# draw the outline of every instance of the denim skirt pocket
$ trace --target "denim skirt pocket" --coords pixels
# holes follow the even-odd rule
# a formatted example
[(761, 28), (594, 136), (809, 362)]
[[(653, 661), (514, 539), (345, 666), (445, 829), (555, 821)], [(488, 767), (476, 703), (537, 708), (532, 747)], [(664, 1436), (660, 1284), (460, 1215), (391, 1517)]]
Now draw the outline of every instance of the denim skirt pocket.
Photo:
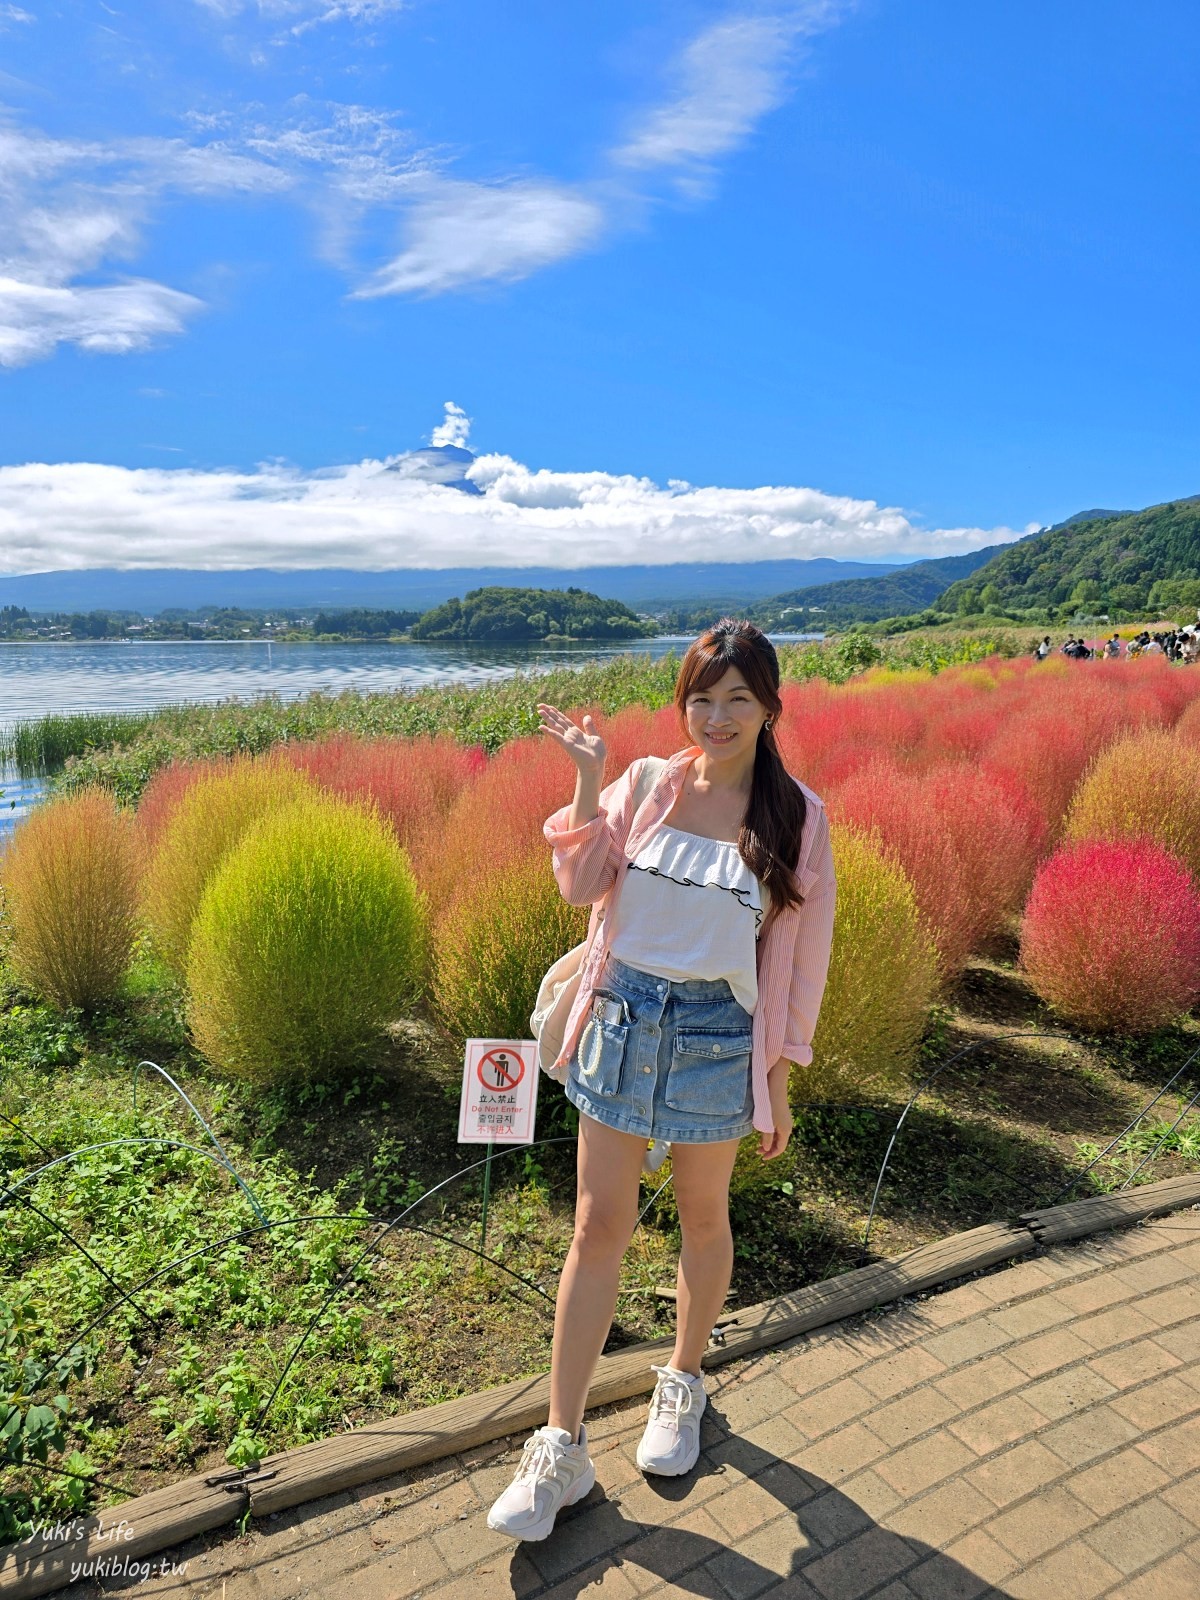
[(741, 1115), (747, 1098), (752, 1036), (747, 1030), (714, 1028), (695, 1029), (681, 1028), (675, 1034), (665, 1091), (667, 1107), (685, 1113), (732, 1122)]
[(630, 1027), (628, 1023), (607, 1021), (593, 1014), (586, 1024), (580, 1037), (577, 1052), (577, 1076), (579, 1085), (588, 1095), (599, 1098), (619, 1096)]

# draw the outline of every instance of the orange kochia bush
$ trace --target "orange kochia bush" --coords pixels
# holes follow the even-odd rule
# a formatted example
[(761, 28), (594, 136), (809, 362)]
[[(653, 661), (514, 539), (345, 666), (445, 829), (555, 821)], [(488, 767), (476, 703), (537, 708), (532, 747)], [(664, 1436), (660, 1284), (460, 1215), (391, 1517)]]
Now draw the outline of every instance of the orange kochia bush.
[(1136, 734), (1112, 744), (1095, 760), (1072, 803), (1065, 830), (1068, 838), (1151, 839), (1177, 856), (1200, 883), (1200, 744), (1183, 735), (1159, 730)]
[(138, 852), (129, 815), (118, 810), (109, 792), (93, 787), (41, 803), (17, 829), (2, 860), (3, 891), (11, 926), (11, 961), (17, 976), (59, 1006), (92, 1011), (116, 995), (129, 964), (137, 925)]
[(1184, 864), (1149, 840), (1117, 841), (1094, 839), (1065, 845), (1042, 866), (1031, 891), (1022, 923), (1020, 963), (1036, 992), (1068, 1021), (1081, 1028), (1141, 1033), (1175, 1020), (1200, 998), (1200, 895)]

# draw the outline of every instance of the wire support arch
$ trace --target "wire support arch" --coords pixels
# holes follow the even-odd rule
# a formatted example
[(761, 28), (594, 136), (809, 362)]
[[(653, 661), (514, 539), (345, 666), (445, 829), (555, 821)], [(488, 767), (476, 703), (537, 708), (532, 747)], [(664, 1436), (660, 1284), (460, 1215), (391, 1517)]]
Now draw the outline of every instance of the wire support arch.
[(17, 1183), (0, 1190), (0, 1209), (28, 1183), (36, 1181), (52, 1169), (74, 1160), (79, 1156), (115, 1146), (152, 1144), (189, 1150), (223, 1167), (239, 1186), (257, 1217), (264, 1223), (269, 1219), (249, 1187), (228, 1160), (188, 1141), (176, 1140), (163, 1136), (129, 1136), (80, 1147), (27, 1172)]

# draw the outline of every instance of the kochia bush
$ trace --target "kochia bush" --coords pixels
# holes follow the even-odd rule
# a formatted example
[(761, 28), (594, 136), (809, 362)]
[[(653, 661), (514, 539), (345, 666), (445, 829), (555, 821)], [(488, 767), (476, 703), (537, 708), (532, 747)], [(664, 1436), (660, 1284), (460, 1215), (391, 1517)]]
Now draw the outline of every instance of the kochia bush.
[(808, 1101), (886, 1094), (907, 1088), (916, 1059), (916, 1051), (938, 983), (936, 950), (919, 913), (915, 893), (902, 867), (881, 848), (878, 840), (853, 828), (835, 825), (832, 834), (837, 890), (833, 940), (827, 984), (813, 1041), (814, 1059), (808, 1067), (792, 1066), (791, 1080), (795, 1097)]
[(382, 818), (392, 826), (399, 843), (409, 850), (422, 831), (440, 822), (466, 785), (486, 767), (486, 756), (480, 746), (466, 746), (447, 735), (370, 740), (337, 733), (321, 740), (292, 743), (282, 747), (282, 755), (320, 786), (343, 798), (373, 803)]
[(921, 918), (936, 947), (940, 974), (948, 982), (962, 971), (976, 938), (980, 914), (973, 886), (957, 854), (951, 833), (935, 810), (919, 774), (903, 771), (884, 757), (859, 769), (828, 796), (832, 821), (876, 834), (885, 852), (902, 867), (912, 885)]
[(1200, 745), (1179, 734), (1157, 730), (1125, 737), (1104, 750), (1089, 770), (1072, 802), (1065, 829), (1066, 836), (1073, 840), (1092, 838), (1152, 840), (1184, 862), (1189, 871), (1200, 883)]
[(138, 831), (148, 856), (152, 856), (172, 816), (188, 790), (200, 779), (221, 775), (230, 769), (229, 758), (206, 758), (188, 761), (175, 761), (159, 769), (146, 786), (137, 805), (136, 818)]
[(542, 974), (556, 959), (585, 936), (589, 908), (568, 905), (561, 896), (551, 868), (549, 847), (542, 842), (503, 862), (474, 868), (468, 892), (460, 892), (444, 909), (435, 926), (432, 989), (435, 1007), (446, 1028), (456, 1037), (527, 1038), (530, 1018)]
[(422, 992), (427, 947), (424, 907), (406, 855), (385, 823), (366, 809), (325, 798), (303, 801), (257, 820), (225, 859), (205, 889), (195, 921), (187, 965), (189, 1025), (197, 1045), (218, 1067), (261, 1083), (300, 1079), (327, 1079), (363, 1064), (377, 1047), (383, 1025), (398, 1018)]
[(1064, 846), (1043, 865), (1034, 883), (1022, 922), (1020, 963), (1036, 992), (1070, 1024), (1089, 1030), (1138, 1034), (1168, 1023), (1189, 1009), (1200, 995), (1200, 896), (1184, 864), (1150, 840), (1086, 840)]
[(294, 768), (271, 758), (238, 758), (221, 770), (190, 783), (170, 814), (157, 848), (150, 859), (144, 882), (143, 907), (156, 951), (179, 975), (185, 972), (191, 929), (208, 880), (250, 825), (262, 816), (316, 792), (308, 780)]
[(118, 810), (110, 794), (98, 788), (41, 803), (18, 827), (2, 859), (3, 888), (11, 924), (11, 961), (20, 979), (61, 1007), (94, 1011), (114, 996), (129, 965), (136, 926), (138, 855), (130, 817)]

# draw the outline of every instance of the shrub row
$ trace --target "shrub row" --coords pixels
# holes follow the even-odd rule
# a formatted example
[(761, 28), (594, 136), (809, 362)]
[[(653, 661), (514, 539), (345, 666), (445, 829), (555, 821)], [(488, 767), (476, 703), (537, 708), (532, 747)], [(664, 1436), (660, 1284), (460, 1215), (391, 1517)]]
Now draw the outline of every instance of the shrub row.
[[(267, 757), (173, 763), (148, 785), (135, 825), (96, 787), (45, 804), (18, 832), (3, 869), (19, 972), (60, 1004), (96, 1008), (117, 990), (141, 917), (162, 957), (186, 983), (193, 1037), (217, 1062), (258, 1079), (335, 1071), (360, 1059), (381, 1026), (426, 991), (445, 1027), (456, 1035), (523, 1036), (540, 972), (583, 932), (584, 914), (557, 895), (542, 831), (543, 819), (570, 795), (569, 770), (556, 748), (536, 736), (513, 739), (492, 757), (439, 734), (371, 741), (340, 734), (286, 745)], [(796, 1075), (807, 1096), (900, 1083), (908, 1070), (930, 1001), (978, 949), (1021, 914), (1022, 966), (1044, 999), (1075, 1024), (1137, 1030), (1177, 1015), (1196, 1000), (1196, 884), (1200, 877), (1200, 677), (1149, 662), (1089, 668), (1000, 660), (928, 674), (866, 675), (837, 690), (822, 682), (787, 686), (780, 740), (792, 767), (828, 798), (840, 880), (834, 948), (814, 1067)], [(672, 708), (633, 704), (602, 718), (612, 779), (640, 753), (670, 754), (682, 741)], [(1125, 917), (1143, 937), (1099, 937), (1118, 915), (1116, 895), (1136, 883), (1139, 906)], [(1098, 846), (1129, 851), (1105, 898), (1096, 888), (1108, 860)]]

